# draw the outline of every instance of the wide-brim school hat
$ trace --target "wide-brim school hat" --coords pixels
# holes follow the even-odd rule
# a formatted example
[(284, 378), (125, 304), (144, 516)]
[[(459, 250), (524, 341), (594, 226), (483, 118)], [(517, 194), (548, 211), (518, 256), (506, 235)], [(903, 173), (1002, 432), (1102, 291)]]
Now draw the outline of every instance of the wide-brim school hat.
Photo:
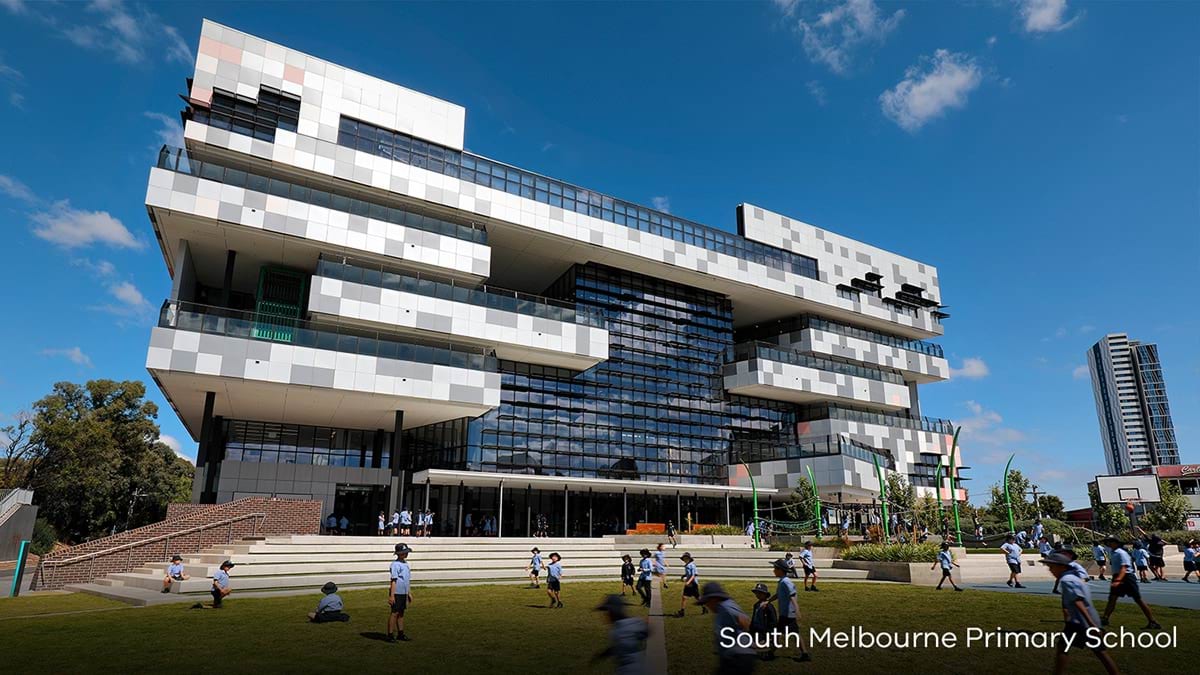
[(1057, 552), (1043, 557), (1042, 560), (1043, 564), (1048, 565), (1068, 566), (1074, 561), (1070, 557), (1062, 553)]
[(607, 611), (611, 616), (618, 617), (622, 617), (625, 615), (627, 606), (619, 595), (610, 594), (605, 597), (604, 601), (594, 608), (595, 611)]
[(171, 559), (172, 562), (179, 562), (183, 560), (181, 556), (179, 555), (173, 555)]
[(395, 553), (410, 553), (412, 550), (407, 544), (403, 543), (397, 543), (394, 548)]
[(540, 553), (540, 549), (536, 547), (535, 546), (532, 550), (531, 548), (531, 553), (536, 554)]
[(230, 569), (235, 567), (235, 563), (229, 560), (225, 560), (225, 561), (221, 563), (220, 568), (223, 569)]
[(562, 556), (558, 553), (557, 552), (553, 552), (548, 556), (557, 560), (561, 560)]
[(789, 568), (784, 559), (780, 558), (775, 560), (771, 564), (774, 569), (778, 569), (787, 572)]
[(1118, 538), (1114, 536), (1108, 536), (1101, 540), (1101, 543), (1106, 544), (1112, 543), (1118, 546), (1123, 546), (1124, 542)]
[(692, 555), (690, 553), (686, 552), (680, 556), (680, 560), (687, 561), (692, 561), (693, 559)]
[(339, 587), (333, 582), (331, 581), (324, 584), (321, 589), (322, 593), (329, 595), (337, 592)]
[(639, 552), (639, 554), (643, 557), (650, 557), (650, 553), (648, 549), (642, 548)]
[(730, 599), (729, 595), (718, 582), (707, 582), (704, 586), (701, 594), (695, 603), (703, 604), (711, 600), (721, 600)]
[(752, 593), (757, 594), (761, 594), (769, 596), (772, 593), (765, 583), (760, 582), (754, 586), (751, 590)]

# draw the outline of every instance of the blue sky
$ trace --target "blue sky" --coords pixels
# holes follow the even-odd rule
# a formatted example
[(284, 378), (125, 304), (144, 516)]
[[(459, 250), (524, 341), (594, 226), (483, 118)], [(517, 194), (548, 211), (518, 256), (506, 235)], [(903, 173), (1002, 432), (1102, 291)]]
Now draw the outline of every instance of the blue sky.
[[(6, 329), (0, 335), (0, 412), (8, 422), (60, 380), (143, 378), (148, 333), (170, 284), (142, 202), (155, 147), (178, 138), (178, 112), (203, 16), (466, 106), (468, 149), (719, 227), (734, 229), (734, 206), (748, 201), (935, 265), (951, 312), (942, 341), (957, 376), (922, 389), (923, 413), (960, 421), (976, 502), (999, 477), (1006, 457), (1072, 506), (1086, 502), (1083, 483), (1105, 469), (1083, 352), (1108, 330), (1159, 343), (1184, 462), (1200, 462), (1200, 319), (1196, 275), (1200, 257), (1199, 5), (1187, 3), (970, 2), (946, 3), (799, 2), (670, 4), (209, 4), (37, 4), (0, 0), (0, 218), (3, 222)], [(149, 395), (162, 405), (161, 426), (190, 457), (195, 446), (151, 382)]]

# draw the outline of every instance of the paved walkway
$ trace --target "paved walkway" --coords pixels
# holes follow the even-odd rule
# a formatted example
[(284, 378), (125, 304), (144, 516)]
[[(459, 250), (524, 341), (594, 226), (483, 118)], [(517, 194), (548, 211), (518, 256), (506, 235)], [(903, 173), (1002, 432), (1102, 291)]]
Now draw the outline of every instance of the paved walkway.
[[(1192, 610), (1200, 610), (1200, 583), (1186, 583), (1177, 579), (1164, 582), (1156, 582), (1140, 585), (1143, 599), (1152, 606), (1160, 606)], [(966, 588), (999, 592), (1042, 595), (1052, 596), (1053, 580), (1022, 580), (1027, 589), (1017, 589), (1009, 588), (1002, 582), (969, 584)], [(1102, 609), (1108, 598), (1110, 583), (1106, 581), (1092, 580), (1089, 584), (1094, 600)], [(1131, 600), (1123, 597), (1119, 602), (1117, 612), (1124, 604), (1132, 604)]]
[(666, 646), (661, 583), (659, 577), (654, 577), (652, 584), (651, 606), (649, 610), (648, 620), (649, 624), (649, 636), (646, 646), (646, 673), (668, 673), (667, 667), (668, 663)]

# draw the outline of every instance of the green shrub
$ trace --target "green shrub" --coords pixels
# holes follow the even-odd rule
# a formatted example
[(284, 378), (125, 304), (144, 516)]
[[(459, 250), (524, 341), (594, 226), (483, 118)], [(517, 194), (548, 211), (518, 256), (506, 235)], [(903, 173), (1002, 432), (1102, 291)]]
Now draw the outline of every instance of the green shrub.
[[(1192, 540), (1200, 540), (1200, 532), (1196, 531), (1180, 530), (1170, 531), (1159, 532), (1158, 535), (1166, 541), (1172, 544), (1181, 545), (1185, 545)], [(1154, 535), (1154, 532), (1149, 533)]]
[(39, 517), (35, 521), (30, 544), (30, 552), (36, 555), (40, 556), (52, 550), (58, 540), (58, 535), (54, 527), (44, 518)]
[(843, 554), (843, 559), (876, 562), (909, 562), (930, 563), (935, 562), (940, 551), (940, 545), (928, 542), (919, 544), (863, 544), (849, 547)]
[(736, 526), (726, 525), (717, 525), (715, 526), (706, 526), (693, 529), (689, 534), (717, 536), (728, 536), (745, 535), (744, 531), (740, 528)]

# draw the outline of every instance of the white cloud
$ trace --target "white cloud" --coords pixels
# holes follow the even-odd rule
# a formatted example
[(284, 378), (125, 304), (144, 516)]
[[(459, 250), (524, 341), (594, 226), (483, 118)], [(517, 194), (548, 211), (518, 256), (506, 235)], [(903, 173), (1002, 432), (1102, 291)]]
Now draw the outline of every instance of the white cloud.
[(32, 6), (18, 0), (0, 0), (0, 4), (15, 14), (26, 16), (44, 25), (73, 44), (81, 48), (109, 54), (123, 63), (140, 64), (156, 59), (187, 64), (195, 60), (191, 49), (175, 27), (167, 24), (157, 15), (141, 4), (130, 5), (122, 0), (91, 0), (81, 12), (78, 3), (39, 3), (35, 12)]
[(993, 446), (1004, 446), (1025, 441), (1027, 437), (1025, 433), (1013, 428), (1003, 426), (1003, 419), (1000, 414), (973, 400), (964, 402), (965, 407), (971, 412), (971, 416), (959, 421), (962, 431), (964, 442), (975, 443)]
[(22, 110), (26, 109), (24, 105), (26, 98), (22, 93), (13, 91), (9, 94), (9, 103), (14, 107)]
[(37, 197), (31, 189), (19, 180), (6, 175), (0, 174), (0, 193), (22, 202), (31, 203), (37, 203)]
[(1078, 365), (1073, 369), (1072, 374), (1073, 379), (1080, 380), (1090, 378), (1090, 371), (1087, 365)]
[(36, 225), (33, 232), (36, 236), (69, 249), (89, 246), (96, 243), (100, 243), (121, 248), (141, 249), (146, 244), (139, 240), (116, 218), (105, 211), (87, 211), (73, 208), (66, 199), (55, 203), (47, 210), (34, 213), (30, 217)]
[(182, 37), (175, 27), (168, 25), (163, 25), (162, 30), (166, 36), (167, 48), (167, 58), (169, 61), (174, 60), (186, 65), (193, 63), (195, 58), (190, 46)]
[(903, 79), (893, 88), (882, 93), (879, 98), (883, 114), (910, 133), (914, 133), (931, 120), (944, 116), (947, 110), (966, 107), (968, 95), (982, 83), (982, 72), (973, 58), (965, 54), (938, 49), (931, 58), (923, 58), (918, 64), (908, 68)]
[(112, 295), (123, 304), (133, 308), (139, 309), (149, 306), (148, 302), (141, 292), (131, 282), (125, 281), (112, 285), (109, 290)]
[(810, 59), (825, 65), (834, 73), (845, 75), (852, 66), (855, 52), (868, 43), (882, 43), (890, 33), (894, 31), (906, 13), (902, 8), (889, 15), (883, 15), (873, 0), (844, 0), (814, 15), (799, 16), (802, 7), (811, 6), (794, 0), (775, 0), (776, 6), (786, 18), (795, 21), (794, 29), (800, 34), (803, 48)]
[(94, 366), (89, 356), (82, 351), (77, 345), (76, 347), (57, 349), (45, 349), (40, 353), (45, 356), (58, 357), (66, 358), (75, 364), (90, 368)]
[(1068, 8), (1066, 0), (1019, 0), (1019, 12), (1023, 22), (1023, 27), (1026, 32), (1035, 33), (1057, 32), (1067, 29), (1078, 21), (1083, 13), (1077, 13), (1072, 17), (1068, 19)]
[(76, 259), (71, 261), (72, 265), (86, 269), (98, 277), (111, 277), (115, 275), (117, 270), (111, 262), (104, 260), (93, 261), (89, 259)]
[[(143, 113), (144, 116), (159, 123), (160, 127), (154, 131), (158, 138), (159, 146), (166, 145), (173, 147), (180, 148), (184, 147), (183, 128), (179, 119), (160, 113), (147, 111)], [(158, 146), (154, 148), (157, 150)]]
[(0, 60), (0, 78), (4, 78), (12, 80), (20, 80), (24, 79), (23, 73), (14, 67), (10, 66), (1, 59)]
[(652, 207), (657, 210), (667, 213), (670, 213), (671, 204), (668, 196), (656, 196), (652, 198)]
[(827, 102), (827, 92), (821, 83), (816, 80), (809, 80), (806, 84), (807, 89), (819, 106), (825, 106)]
[(160, 434), (159, 441), (168, 446), (177, 456), (190, 462), (194, 460), (183, 453), (183, 449), (182, 442), (174, 436), (167, 434)]
[(0, 6), (15, 14), (21, 14), (25, 12), (26, 6), (23, 0), (0, 0)]
[(1093, 325), (1089, 324), (1084, 324), (1079, 327), (1079, 331), (1081, 334), (1085, 334), (1093, 332), (1097, 328)]
[(974, 357), (968, 357), (963, 359), (961, 368), (955, 368), (951, 367), (950, 372), (951, 378), (958, 379), (980, 379), (990, 375), (990, 370), (986, 363), (982, 358)]
[(993, 35), (987, 38), (986, 43), (988, 47), (992, 47), (996, 45), (998, 41), (997, 37)]

